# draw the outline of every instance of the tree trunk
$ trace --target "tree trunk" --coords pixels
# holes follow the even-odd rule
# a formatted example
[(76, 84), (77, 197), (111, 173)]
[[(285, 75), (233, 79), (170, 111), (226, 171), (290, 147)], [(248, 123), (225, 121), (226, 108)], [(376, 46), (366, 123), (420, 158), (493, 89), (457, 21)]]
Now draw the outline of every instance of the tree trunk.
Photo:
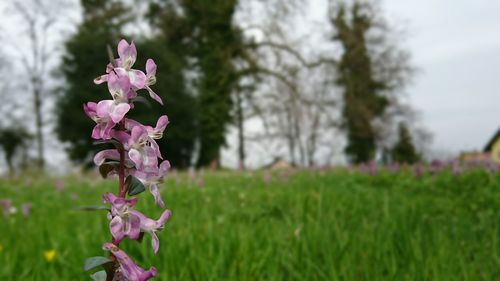
[(37, 86), (37, 83), (32, 83), (34, 84), (34, 88), (33, 92), (34, 96), (34, 100), (36, 128), (37, 156), (38, 154), (38, 168), (43, 169), (45, 165), (44, 156), (44, 151), (43, 130), (43, 126), (41, 108), (42, 107), (40, 93), (41, 95), (40, 90)]
[(238, 153), (239, 165), (239, 169), (244, 170), (245, 170), (245, 145), (244, 134), (243, 113), (242, 104), (241, 93), (237, 91), (236, 97), (237, 115), (238, 139)]

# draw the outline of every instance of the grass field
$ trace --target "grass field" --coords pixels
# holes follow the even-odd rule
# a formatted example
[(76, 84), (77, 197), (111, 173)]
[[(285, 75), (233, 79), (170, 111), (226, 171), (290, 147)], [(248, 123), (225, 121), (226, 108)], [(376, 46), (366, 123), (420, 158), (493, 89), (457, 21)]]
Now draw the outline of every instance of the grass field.
[[(500, 280), (500, 175), (479, 170), (467, 172), (457, 177), (446, 171), (434, 176), (428, 175), (415, 179), (409, 171), (394, 175), (384, 173), (374, 176), (344, 171), (301, 171), (288, 175), (281, 172), (273, 174), (270, 180), (262, 173), (204, 172), (204, 187), (190, 181), (186, 174), (169, 178), (163, 191), (164, 199), (173, 216), (164, 231), (160, 233), (161, 246), (158, 256), (152, 254), (149, 235), (141, 244), (131, 241), (122, 242), (123, 248), (145, 268), (154, 265), (159, 271), (158, 280), (404, 280)], [(90, 256), (105, 255), (100, 246), (110, 237), (105, 211), (81, 211), (76, 207), (101, 204), (101, 193), (116, 190), (116, 183), (111, 180), (100, 180), (95, 174), (64, 179), (65, 191), (57, 191), (53, 178), (31, 179), (27, 177), (0, 181), (0, 199), (10, 198), (19, 211), (6, 218), (0, 216), (0, 281), (16, 280), (90, 280), (89, 273), (82, 270), (84, 260)], [(161, 213), (149, 194), (143, 193), (137, 208), (155, 217)], [(33, 204), (31, 214), (25, 218), (18, 208), (25, 201)], [(43, 252), (53, 250), (56, 254), (52, 263), (46, 260)]]

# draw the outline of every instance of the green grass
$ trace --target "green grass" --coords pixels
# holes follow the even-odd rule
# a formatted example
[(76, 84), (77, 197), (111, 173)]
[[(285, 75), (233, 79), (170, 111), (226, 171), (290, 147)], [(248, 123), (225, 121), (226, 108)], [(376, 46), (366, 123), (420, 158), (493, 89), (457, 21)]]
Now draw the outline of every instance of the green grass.
[[(500, 176), (474, 170), (455, 178), (448, 172), (416, 179), (408, 173), (372, 176), (346, 172), (298, 172), (288, 178), (280, 173), (274, 175), (270, 183), (264, 183), (262, 174), (215, 172), (206, 171), (204, 175), (205, 187), (200, 189), (182, 174), (180, 180), (170, 177), (163, 192), (164, 201), (174, 213), (166, 229), (160, 233), (161, 246), (158, 256), (152, 254), (149, 235), (141, 244), (131, 241), (122, 242), (123, 248), (145, 268), (154, 265), (159, 271), (158, 280), (384, 280), (500, 280)], [(66, 190), (62, 193), (55, 190), (53, 180), (46, 178), (36, 180), (28, 185), (26, 178), (0, 181), (0, 198), (11, 198), (17, 206), (25, 202), (33, 203), (32, 215), (25, 219), (20, 212), (6, 219), (0, 216), (0, 280), (91, 280), (81, 267), (88, 256), (104, 255), (100, 245), (110, 238), (105, 211), (86, 212), (75, 210), (79, 206), (101, 204), (101, 193), (117, 189), (112, 180), (100, 180), (94, 174), (66, 179)], [(156, 218), (161, 212), (148, 193), (143, 193), (137, 209)], [(57, 253), (55, 261), (48, 264), (42, 252), (54, 249)]]

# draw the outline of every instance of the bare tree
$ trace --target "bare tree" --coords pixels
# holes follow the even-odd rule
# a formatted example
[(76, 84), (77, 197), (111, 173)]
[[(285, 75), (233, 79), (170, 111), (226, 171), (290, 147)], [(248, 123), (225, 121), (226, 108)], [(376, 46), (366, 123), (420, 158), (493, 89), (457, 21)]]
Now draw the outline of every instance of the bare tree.
[(23, 30), (20, 34), (25, 43), (23, 48), (18, 44), (14, 47), (19, 53), (21, 58), (22, 66), (31, 93), (33, 98), (33, 110), (35, 117), (35, 137), (37, 145), (37, 149), (38, 167), (43, 168), (45, 163), (44, 158), (44, 130), (45, 120), (43, 114), (44, 101), (47, 94), (47, 81), (50, 75), (51, 63), (57, 53), (54, 46), (57, 36), (61, 36), (62, 26), (59, 24), (66, 14), (66, 9), (70, 8), (69, 2), (62, 0), (49, 1), (35, 0), (14, 0), (8, 10), (13, 12), (13, 16), (18, 18), (20, 26)]

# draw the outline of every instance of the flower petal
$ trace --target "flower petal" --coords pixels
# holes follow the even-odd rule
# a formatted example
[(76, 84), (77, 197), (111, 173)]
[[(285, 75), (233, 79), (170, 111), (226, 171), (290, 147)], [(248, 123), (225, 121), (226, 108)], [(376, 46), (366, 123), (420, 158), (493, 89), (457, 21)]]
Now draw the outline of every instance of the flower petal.
[(120, 156), (119, 152), (115, 149), (108, 149), (98, 152), (94, 157), (94, 163), (98, 166), (102, 165), (105, 161), (105, 159), (115, 160), (118, 161), (120, 160)]
[(110, 114), (110, 116), (113, 121), (113, 122), (118, 123), (123, 119), (125, 115), (130, 109), (130, 105), (126, 103), (121, 103), (117, 105), (116, 105), (113, 110)]
[(148, 77), (156, 75), (157, 66), (153, 60), (152, 59), (148, 59), (146, 63), (146, 73)]
[(152, 98), (162, 105), (163, 105), (163, 102), (161, 98), (148, 86), (146, 86), (146, 90), (147, 89), (150, 96)]

